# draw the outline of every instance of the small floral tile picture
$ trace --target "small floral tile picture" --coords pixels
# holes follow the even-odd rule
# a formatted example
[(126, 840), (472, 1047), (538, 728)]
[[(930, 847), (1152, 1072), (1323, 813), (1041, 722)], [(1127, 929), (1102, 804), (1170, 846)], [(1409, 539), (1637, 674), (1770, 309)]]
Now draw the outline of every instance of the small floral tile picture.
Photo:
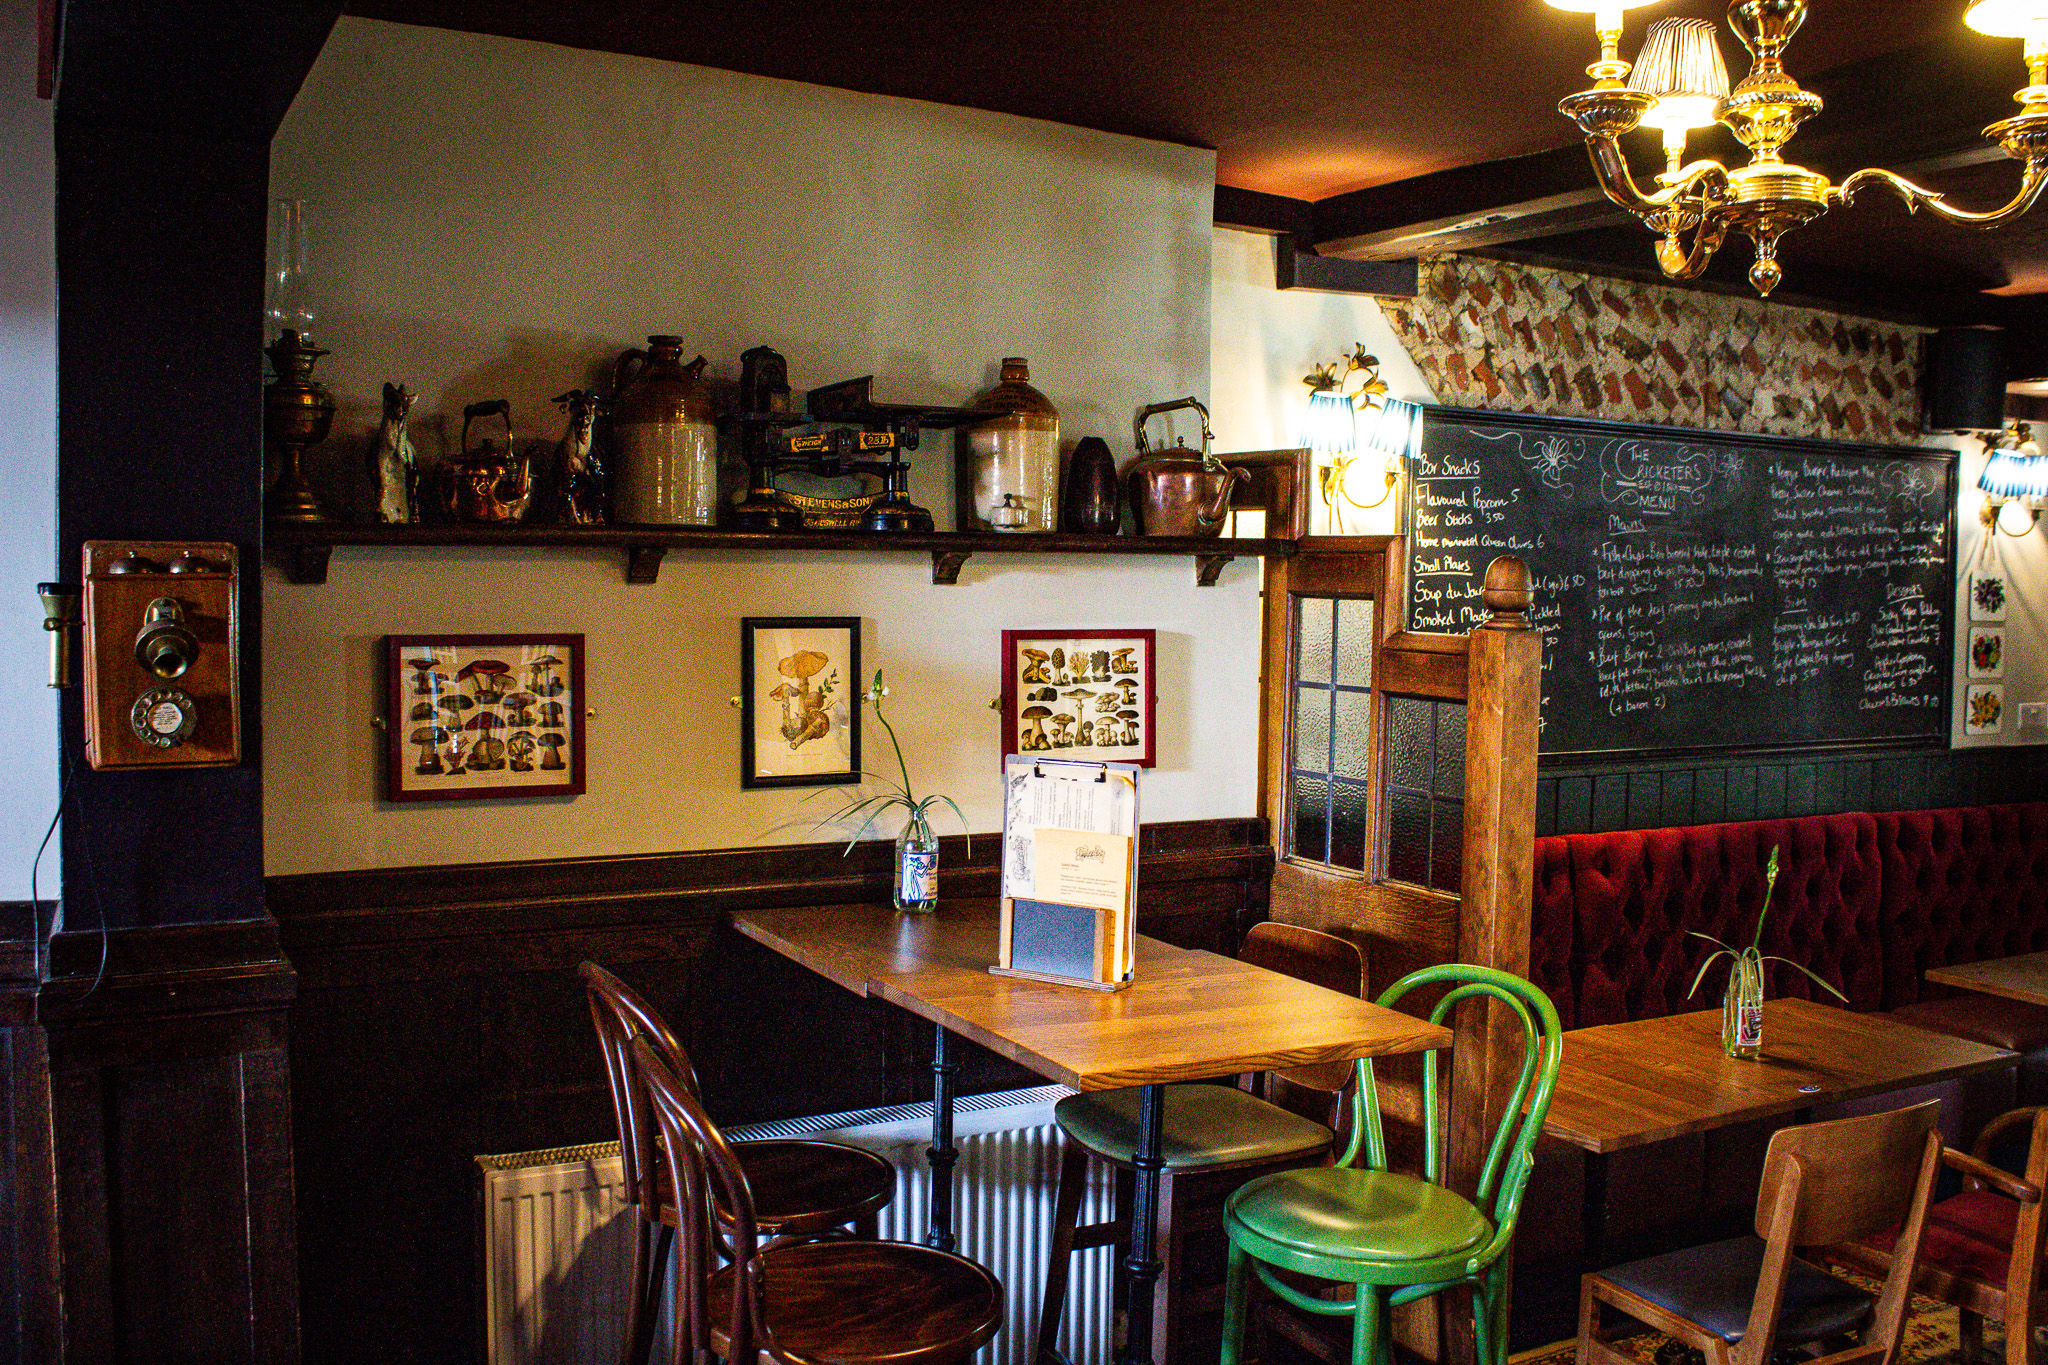
[(1966, 735), (1991, 735), (2001, 733), (2003, 716), (2003, 688), (1999, 685), (1972, 685), (1967, 690), (1965, 729)]
[(2009, 588), (2006, 575), (2001, 572), (1971, 573), (1970, 580), (1969, 620), (1980, 623), (2000, 623), (2006, 619)]
[(2005, 633), (2002, 626), (1971, 626), (1969, 633), (1969, 644), (1966, 675), (1971, 679), (1998, 679), (2004, 676)]

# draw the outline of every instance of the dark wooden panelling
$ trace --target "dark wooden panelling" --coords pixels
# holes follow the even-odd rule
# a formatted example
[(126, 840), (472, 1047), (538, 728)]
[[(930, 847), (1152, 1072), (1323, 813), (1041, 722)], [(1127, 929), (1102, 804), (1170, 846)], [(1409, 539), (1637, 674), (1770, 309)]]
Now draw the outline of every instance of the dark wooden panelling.
[(34, 1017), (38, 976), (35, 944), (56, 908), (47, 902), (39, 916), (29, 902), (0, 902), (0, 1361), (50, 1361), (60, 1357), (61, 1289), (51, 1125), (48, 1054), (44, 1034)]
[(1644, 764), (1547, 768), (1539, 789), (1539, 834), (1567, 834), (1873, 810), (1920, 809), (2041, 799), (2048, 791), (2048, 749), (2017, 747), (1875, 755), (1861, 753), (1739, 762), (1716, 758), (1712, 766)]
[[(856, 997), (730, 930), (729, 914), (741, 907), (886, 902), (893, 848), (876, 841), (841, 857), (839, 845), (273, 877), (267, 889), (301, 988), (291, 1021), (306, 1359), (468, 1360), (479, 1354), (473, 1158), (480, 1153), (537, 1149), (614, 1137), (610, 1103), (575, 964), (602, 960), (665, 1011), (692, 1052), (712, 1111), (729, 1124), (928, 1098), (931, 1028), (896, 1009)], [(1187, 946), (1229, 950), (1266, 908), (1272, 858), (1263, 821), (1221, 820), (1145, 826), (1141, 847), (1141, 927)], [(941, 891), (947, 901), (994, 895), (998, 838), (944, 840)], [(962, 1094), (1041, 1083), (995, 1055), (968, 1045), (962, 1059)]]
[(293, 1359), (299, 1349), (291, 1131), (284, 1024), (295, 978), (277, 952), (276, 925), (265, 921), (117, 930), (108, 935), (56, 933), (36, 1006), (47, 1045), (48, 1086), (67, 1360), (151, 1359), (268, 1361)]

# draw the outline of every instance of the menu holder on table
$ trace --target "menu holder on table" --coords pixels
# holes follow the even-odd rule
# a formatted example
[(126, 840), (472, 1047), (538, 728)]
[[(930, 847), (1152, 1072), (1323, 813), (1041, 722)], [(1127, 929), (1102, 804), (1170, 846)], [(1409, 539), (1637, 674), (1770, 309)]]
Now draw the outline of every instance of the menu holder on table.
[(1012, 755), (1005, 761), (1003, 855), (998, 962), (989, 969), (993, 974), (1116, 992), (1130, 984), (1135, 969), (1139, 767), (1131, 764), (1066, 762)]

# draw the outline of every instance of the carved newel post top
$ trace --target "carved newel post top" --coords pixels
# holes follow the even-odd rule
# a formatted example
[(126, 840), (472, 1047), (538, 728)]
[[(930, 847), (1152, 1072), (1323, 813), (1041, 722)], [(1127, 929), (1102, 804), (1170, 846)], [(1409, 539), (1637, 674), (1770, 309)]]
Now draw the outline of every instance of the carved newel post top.
[(1482, 591), (1483, 601), (1492, 614), (1486, 627), (1497, 629), (1528, 629), (1527, 614), (1532, 605), (1533, 597), (1528, 568), (1524, 561), (1514, 556), (1501, 556), (1492, 561), (1484, 576)]

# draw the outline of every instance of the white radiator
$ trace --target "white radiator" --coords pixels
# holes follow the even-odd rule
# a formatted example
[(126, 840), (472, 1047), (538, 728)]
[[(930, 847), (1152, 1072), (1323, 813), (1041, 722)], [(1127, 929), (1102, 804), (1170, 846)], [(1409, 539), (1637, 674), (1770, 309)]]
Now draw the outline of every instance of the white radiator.
[[(477, 1158), (482, 1177), (487, 1360), (493, 1365), (616, 1365), (624, 1318), (632, 1216), (623, 1203), (617, 1143)], [(1051, 1105), (1068, 1092), (1057, 1086), (960, 1099), (955, 1106), (954, 1224), (961, 1253), (990, 1267), (1005, 1289), (1005, 1328), (980, 1358), (990, 1365), (1030, 1365), (1050, 1233), (1060, 1151)], [(883, 1238), (922, 1242), (928, 1225), (930, 1103), (751, 1125), (727, 1130), (733, 1139), (824, 1135), (875, 1151), (890, 1160), (898, 1172), (895, 1196), (879, 1218)], [(1061, 1348), (1074, 1365), (1108, 1365), (1111, 1324), (1111, 1247), (1081, 1252), (1073, 1260)], [(1112, 1195), (1109, 1171), (1095, 1162), (1080, 1217), (1083, 1224), (1108, 1218)]]

